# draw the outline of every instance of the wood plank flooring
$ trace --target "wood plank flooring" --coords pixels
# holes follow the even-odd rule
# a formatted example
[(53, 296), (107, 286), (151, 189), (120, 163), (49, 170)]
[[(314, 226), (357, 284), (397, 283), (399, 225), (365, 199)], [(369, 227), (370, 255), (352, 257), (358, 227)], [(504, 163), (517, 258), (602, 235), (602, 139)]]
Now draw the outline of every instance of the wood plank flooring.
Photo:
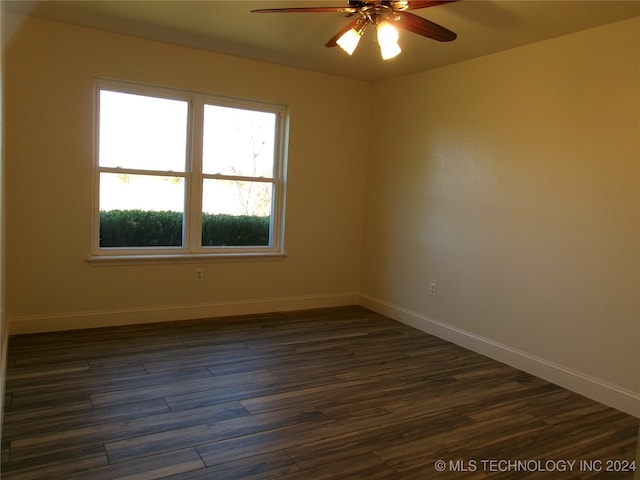
[(639, 420), (502, 364), (359, 307), (331, 309), (211, 320), (178, 322), (20, 336), (11, 338), (2, 449), (2, 477), (7, 480), (47, 479), (84, 480), (145, 479), (200, 480), (278, 479), (287, 480), (361, 479), (414, 480), (447, 478), (464, 479), (632, 479), (634, 472), (605, 473), (607, 465), (618, 470), (635, 460)]

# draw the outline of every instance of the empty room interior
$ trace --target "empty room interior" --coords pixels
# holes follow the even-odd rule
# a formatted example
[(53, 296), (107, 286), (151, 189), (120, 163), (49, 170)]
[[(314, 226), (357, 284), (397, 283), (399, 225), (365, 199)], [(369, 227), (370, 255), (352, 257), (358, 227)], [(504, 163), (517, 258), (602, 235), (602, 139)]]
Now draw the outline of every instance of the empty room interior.
[[(239, 479), (618, 478), (637, 479), (640, 402), (640, 1), (455, 1), (256, 1), (1, 2), (2, 39), (1, 353), (2, 475), (8, 479)], [(183, 121), (177, 128), (151, 130), (149, 143), (133, 154), (106, 133), (112, 97), (177, 107)], [(107, 239), (106, 204), (116, 210), (159, 211), (178, 222), (176, 242)], [(374, 32), (383, 22), (398, 23), (400, 54), (383, 61)], [(242, 122), (233, 134), (226, 112), (258, 112), (269, 126), (247, 136)], [(113, 129), (142, 143), (144, 124), (154, 122), (119, 111)], [(329, 39), (351, 27), (362, 39), (350, 56)], [(240, 219), (265, 235), (245, 240), (217, 236), (217, 229), (241, 228)], [(160, 165), (175, 131), (180, 139), (177, 167)], [(217, 144), (242, 152), (253, 141), (252, 167), (245, 169), (243, 161)], [(250, 12), (254, 9), (324, 7), (328, 12)], [(178, 190), (178, 214), (165, 203)], [(140, 218), (127, 217), (126, 228), (138, 228)], [(246, 209), (245, 194), (259, 199)]]

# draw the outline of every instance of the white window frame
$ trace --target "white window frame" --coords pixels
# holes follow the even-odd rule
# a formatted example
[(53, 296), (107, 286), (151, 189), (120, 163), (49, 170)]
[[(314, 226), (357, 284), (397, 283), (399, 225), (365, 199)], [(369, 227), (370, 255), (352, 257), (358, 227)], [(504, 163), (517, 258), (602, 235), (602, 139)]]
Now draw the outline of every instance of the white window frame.
[[(247, 259), (264, 256), (284, 256), (284, 228), (287, 154), (289, 115), (288, 108), (284, 105), (221, 96), (114, 80), (97, 79), (95, 83), (95, 109), (94, 174), (93, 178), (94, 194), (93, 243), (91, 261), (112, 260), (142, 260), (224, 258), (237, 257)], [(172, 176), (185, 178), (185, 211), (183, 233), (183, 245), (179, 247), (100, 247), (100, 176), (102, 172), (129, 174), (156, 175), (167, 175), (168, 171), (140, 170), (125, 168), (101, 167), (99, 163), (100, 119), (100, 93), (104, 90), (185, 101), (188, 105), (187, 148), (184, 172), (170, 172)], [(203, 174), (202, 169), (204, 109), (205, 104), (273, 113), (276, 117), (276, 132), (274, 142), (274, 165), (272, 178)], [(202, 187), (204, 179), (243, 180), (272, 183), (272, 203), (270, 231), (270, 241), (268, 246), (202, 246)]]

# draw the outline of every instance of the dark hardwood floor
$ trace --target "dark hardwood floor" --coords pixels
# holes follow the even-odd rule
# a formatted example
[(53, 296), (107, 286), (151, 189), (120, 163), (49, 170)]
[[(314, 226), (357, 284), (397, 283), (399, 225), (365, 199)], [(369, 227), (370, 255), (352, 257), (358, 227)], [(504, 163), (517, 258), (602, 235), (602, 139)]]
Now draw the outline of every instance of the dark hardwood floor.
[(635, 459), (639, 420), (497, 362), (358, 307), (342, 308), (235, 318), (142, 325), (20, 336), (11, 338), (2, 449), (2, 475), (5, 480), (28, 479), (160, 479), (272, 479), (292, 480), (355, 479), (418, 480), (436, 478), (473, 479), (616, 479), (633, 479), (633, 472), (606, 473), (607, 466), (619, 471)]

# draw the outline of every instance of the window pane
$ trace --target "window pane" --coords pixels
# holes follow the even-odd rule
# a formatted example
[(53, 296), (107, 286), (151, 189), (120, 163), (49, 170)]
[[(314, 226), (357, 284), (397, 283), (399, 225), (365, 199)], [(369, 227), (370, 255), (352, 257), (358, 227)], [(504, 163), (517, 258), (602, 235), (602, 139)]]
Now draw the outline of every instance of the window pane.
[(104, 173), (100, 173), (100, 247), (174, 247), (183, 245), (183, 231), (185, 196), (185, 181), (183, 177)]
[(270, 246), (270, 230), (272, 199), (272, 184), (263, 182), (250, 182), (204, 179), (203, 189), (202, 246)]
[(219, 174), (237, 176), (246, 176), (271, 178), (273, 174), (275, 140), (276, 115), (272, 113), (209, 105), (205, 105), (204, 116), (203, 161), (203, 172), (207, 174)]
[(183, 101), (102, 90), (100, 94), (99, 137), (99, 165), (103, 167), (119, 167), (133, 169), (160, 170), (184, 172), (187, 147), (188, 102)]

